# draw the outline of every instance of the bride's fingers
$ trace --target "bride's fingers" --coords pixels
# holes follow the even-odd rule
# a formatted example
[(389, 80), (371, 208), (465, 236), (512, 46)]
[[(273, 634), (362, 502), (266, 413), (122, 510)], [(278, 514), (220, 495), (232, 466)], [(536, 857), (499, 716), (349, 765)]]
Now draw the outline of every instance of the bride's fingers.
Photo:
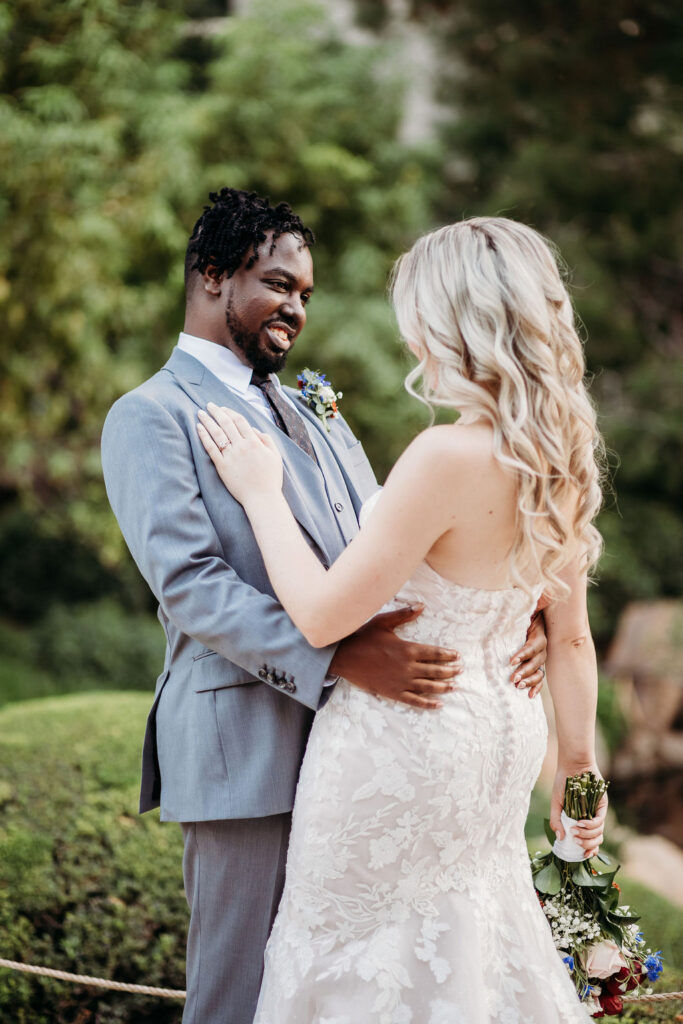
[(231, 409), (227, 407), (218, 407), (213, 403), (209, 403), (207, 407), (211, 414), (224, 429), (233, 443), (241, 439), (248, 440), (254, 440), (255, 432), (245, 417)]
[[(214, 462), (216, 461), (216, 457), (220, 458), (221, 454), (231, 441), (222, 427), (210, 416), (203, 410), (198, 410), (198, 417), (202, 426), (211, 439), (216, 449), (217, 454), (207, 448)], [(204, 439), (200, 433), (200, 435), (204, 443)]]
[(197, 432), (205, 450), (206, 450), (215, 466), (218, 465), (222, 454), (216, 443), (201, 422), (197, 424)]
[[(235, 421), (234, 415), (228, 409), (219, 407), (210, 401), (207, 406), (207, 411), (223, 432), (230, 443), (234, 444), (242, 440), (243, 435)], [(202, 421), (208, 426), (205, 420)]]

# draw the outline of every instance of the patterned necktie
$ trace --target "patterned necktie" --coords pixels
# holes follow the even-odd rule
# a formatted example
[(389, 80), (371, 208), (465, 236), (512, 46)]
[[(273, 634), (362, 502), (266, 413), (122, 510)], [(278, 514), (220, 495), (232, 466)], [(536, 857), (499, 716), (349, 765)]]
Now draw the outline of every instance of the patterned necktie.
[(257, 386), (265, 396), (272, 411), (277, 426), (285, 433), (308, 455), (317, 463), (317, 458), (304, 421), (268, 377), (262, 378), (253, 373), (251, 383)]

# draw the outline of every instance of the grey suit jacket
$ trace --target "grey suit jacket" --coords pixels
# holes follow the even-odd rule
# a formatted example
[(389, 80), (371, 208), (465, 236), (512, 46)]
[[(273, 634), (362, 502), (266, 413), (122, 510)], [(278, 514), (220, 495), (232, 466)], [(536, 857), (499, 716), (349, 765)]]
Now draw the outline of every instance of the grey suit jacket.
[(313, 713), (327, 694), (324, 683), (335, 647), (317, 650), (309, 646), (275, 598), (247, 517), (220, 481), (196, 434), (197, 410), (211, 401), (238, 410), (255, 426), (272, 434), (285, 460), (283, 492), (311, 548), (324, 564), (331, 564), (358, 530), (357, 517), (362, 501), (378, 488), (361, 446), (341, 417), (332, 421), (329, 434), (294, 391), (287, 389), (309, 424), (318, 465), (273, 424), (225, 386), (192, 356), (176, 348), (165, 367), (141, 386), (120, 398), (109, 411), (102, 434), (102, 462), (109, 500), (134, 559), (159, 602), (159, 617), (167, 638), (165, 666), (157, 684), (144, 742), (140, 811), (161, 805), (161, 820), (194, 821), (265, 816), (290, 810)]

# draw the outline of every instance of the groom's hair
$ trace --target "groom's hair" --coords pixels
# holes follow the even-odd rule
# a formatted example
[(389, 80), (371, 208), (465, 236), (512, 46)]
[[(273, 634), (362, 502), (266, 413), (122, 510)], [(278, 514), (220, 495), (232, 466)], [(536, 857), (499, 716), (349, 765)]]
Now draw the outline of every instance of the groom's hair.
[(231, 277), (247, 257), (246, 268), (252, 267), (258, 258), (258, 249), (266, 239), (267, 233), (272, 232), (272, 248), (279, 237), (288, 232), (298, 234), (306, 246), (313, 244), (315, 239), (312, 231), (305, 226), (287, 203), (283, 202), (272, 208), (268, 199), (251, 192), (225, 187), (209, 194), (212, 206), (205, 206), (204, 211), (195, 224), (187, 247), (185, 263), (185, 285), (187, 290), (193, 271), (205, 272), (208, 266), (214, 266), (217, 278), (224, 273)]

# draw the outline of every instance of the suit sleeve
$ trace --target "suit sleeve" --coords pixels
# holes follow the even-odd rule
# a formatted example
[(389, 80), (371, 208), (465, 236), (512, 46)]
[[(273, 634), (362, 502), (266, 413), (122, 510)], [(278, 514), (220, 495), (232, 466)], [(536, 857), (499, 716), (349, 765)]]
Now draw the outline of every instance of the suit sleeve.
[[(151, 398), (134, 391), (114, 404), (103, 427), (102, 462), (108, 498), (133, 558), (166, 615), (177, 628), (257, 678), (265, 666), (294, 680), (297, 689), (285, 692), (310, 708), (317, 709), (336, 644), (319, 650), (311, 647), (273, 596), (262, 593), (241, 579), (225, 560), (221, 544), (201, 495), (191, 444), (180, 422), (163, 406)], [(226, 515), (245, 516), (241, 507), (226, 493)]]

